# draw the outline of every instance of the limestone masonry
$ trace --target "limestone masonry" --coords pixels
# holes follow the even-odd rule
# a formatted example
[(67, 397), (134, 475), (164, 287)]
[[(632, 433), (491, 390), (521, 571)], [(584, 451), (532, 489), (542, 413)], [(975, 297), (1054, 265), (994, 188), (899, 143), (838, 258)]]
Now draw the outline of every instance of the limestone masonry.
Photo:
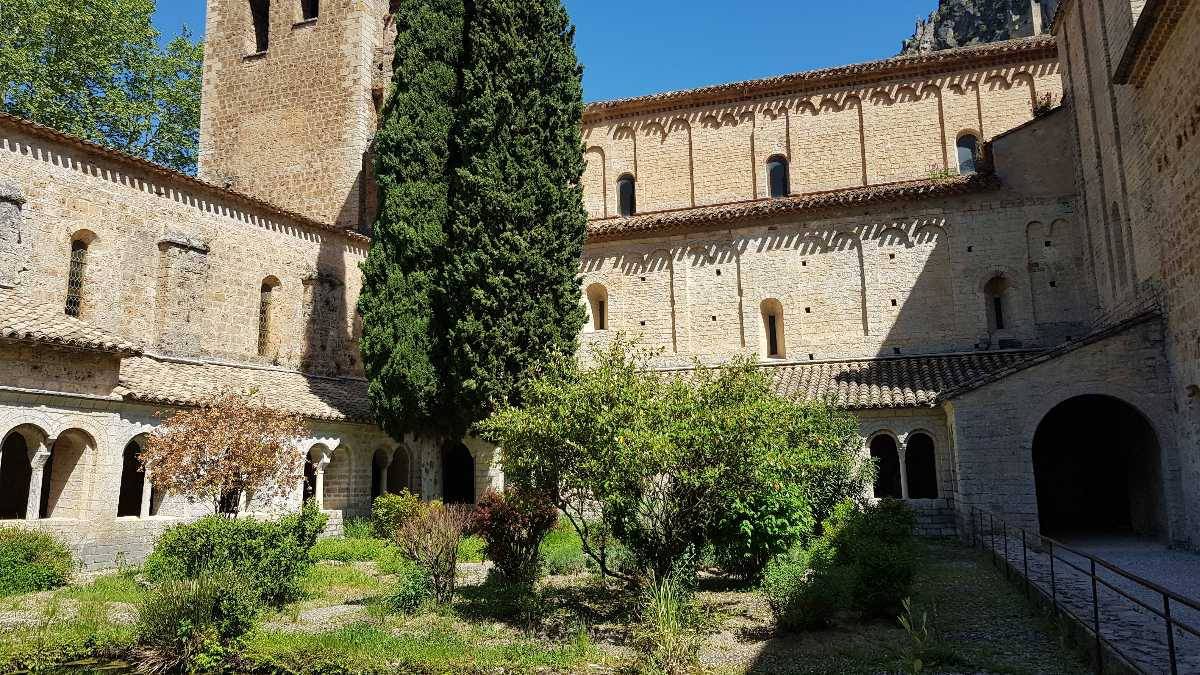
[[(1200, 546), (1200, 229), (1193, 209), (1200, 173), (1196, 150), (1200, 117), (1200, 4), (1185, 0), (1070, 0), (1031, 4), (1027, 37), (746, 82), (591, 104), (585, 110), (585, 204), (591, 218), (579, 294), (589, 313), (583, 350), (627, 333), (662, 351), (657, 366), (668, 370), (754, 353), (785, 395), (834, 399), (859, 415), (864, 457), (879, 461), (874, 496), (906, 498), (918, 511), (925, 534), (953, 533), (956, 508), (979, 506), (1040, 532), (1136, 533), (1193, 548)], [(313, 434), (296, 445), (310, 463), (292, 504), (310, 495), (339, 523), (368, 511), (374, 495), (407, 487), (427, 497), (469, 498), (503, 482), (496, 449), (473, 438), (443, 446), (419, 435), (390, 439), (373, 423), (359, 356), (356, 302), (375, 208), (370, 147), (390, 75), (395, 30), (386, 0), (322, 3), (318, 18), (304, 20), (299, 1), (274, 2), (260, 24), (245, 0), (209, 0), (198, 180), (19, 119), (0, 117), (0, 519), (59, 533), (91, 568), (140, 559), (163, 528), (204, 513), (205, 507), (153, 489), (153, 468), (140, 472), (137, 443), (168, 413), (226, 389), (259, 390), (269, 403), (310, 418)]]

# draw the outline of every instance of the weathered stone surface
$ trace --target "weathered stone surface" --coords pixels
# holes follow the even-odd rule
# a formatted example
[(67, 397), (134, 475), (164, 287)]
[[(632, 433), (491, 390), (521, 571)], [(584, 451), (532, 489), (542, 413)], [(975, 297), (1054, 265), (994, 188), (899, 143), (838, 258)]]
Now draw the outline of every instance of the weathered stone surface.
[(938, 8), (926, 19), (918, 22), (914, 35), (903, 43), (902, 54), (915, 54), (1034, 35), (1048, 27), (1057, 5), (1057, 0), (940, 0)]

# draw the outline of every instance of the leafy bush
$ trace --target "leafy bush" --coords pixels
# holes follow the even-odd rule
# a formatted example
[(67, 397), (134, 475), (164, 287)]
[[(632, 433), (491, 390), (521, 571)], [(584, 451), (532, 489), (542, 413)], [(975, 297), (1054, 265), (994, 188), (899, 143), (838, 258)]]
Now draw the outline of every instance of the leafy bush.
[(225, 660), (226, 652), (252, 628), (261, 608), (258, 592), (250, 586), (249, 580), (237, 574), (224, 572), (214, 574), (202, 573), (195, 579), (164, 582), (151, 591), (139, 606), (138, 645), (139, 668), (146, 672), (207, 672), (219, 669)]
[(484, 550), (486, 546), (485, 541), (480, 537), (476, 535), (464, 537), (460, 543), (457, 556), (458, 562), (463, 563), (479, 563), (484, 562), (485, 558)]
[(907, 506), (898, 500), (885, 499), (875, 504), (862, 507), (850, 502), (841, 503), (827, 523), (822, 539), (834, 550), (834, 564), (847, 569), (850, 605), (870, 616), (895, 616), (904, 598), (909, 594), (916, 571), (917, 552), (914, 534), (915, 516)]
[(761, 591), (770, 607), (779, 628), (786, 631), (820, 628), (826, 626), (841, 604), (845, 589), (842, 574), (831, 566), (831, 555), (827, 548), (818, 546), (812, 551), (800, 551), (792, 555), (779, 556), (768, 565), (763, 576)]
[(368, 561), (377, 559), (387, 544), (382, 540), (371, 538), (342, 538), (334, 537), (319, 540), (310, 551), (310, 558), (314, 561), (324, 560), (345, 562)]
[(495, 564), (495, 569), (509, 582), (521, 584), (533, 584), (541, 572), (540, 547), (546, 536), (558, 522), (559, 512), (552, 502), (533, 492), (510, 488), (503, 492), (489, 491), (479, 500), (475, 515), (475, 527), (485, 542), (484, 554)]
[(343, 534), (346, 539), (370, 539), (375, 538), (373, 521), (366, 518), (356, 517), (352, 517), (345, 520), (343, 524)]
[(570, 523), (564, 520), (560, 520), (554, 529), (548, 533), (541, 546), (541, 555), (546, 573), (553, 575), (570, 575), (582, 573), (586, 568), (587, 559), (583, 551), (583, 542)]
[(302, 596), (302, 577), (312, 564), (310, 553), (328, 518), (309, 502), (300, 513), (287, 516), (276, 522), (211, 516), (192, 523), (171, 528), (161, 536), (143, 569), (151, 581), (163, 581), (195, 579), (206, 573), (227, 572), (245, 580), (250, 587), (256, 589), (263, 604), (279, 606)]
[(398, 494), (385, 494), (377, 497), (373, 503), (371, 515), (371, 524), (375, 537), (392, 540), (401, 526), (420, 512), (422, 505), (419, 497), (406, 490)]
[(74, 560), (66, 546), (49, 534), (16, 528), (0, 527), (0, 597), (48, 590), (66, 585), (70, 580), (75, 568)]
[(396, 543), (403, 554), (420, 565), (429, 575), (434, 587), (435, 597), (439, 602), (447, 603), (452, 599), (455, 586), (459, 546), (470, 523), (470, 512), (466, 508), (445, 505), (439, 502), (434, 502), (422, 507), (418, 515), (405, 521), (396, 533)]
[(432, 580), (427, 570), (411, 560), (403, 558), (398, 558), (394, 569), (391, 573), (396, 575), (397, 579), (390, 592), (385, 596), (384, 601), (388, 608), (394, 611), (405, 613), (412, 613), (434, 598), (435, 592)]

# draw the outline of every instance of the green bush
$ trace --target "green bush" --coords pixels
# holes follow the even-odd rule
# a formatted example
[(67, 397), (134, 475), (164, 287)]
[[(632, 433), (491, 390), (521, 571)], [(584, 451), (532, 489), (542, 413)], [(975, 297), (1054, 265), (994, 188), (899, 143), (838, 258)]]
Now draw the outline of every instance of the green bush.
[(763, 575), (761, 591), (771, 609), (779, 628), (786, 631), (824, 628), (842, 603), (845, 585), (838, 570), (832, 568), (829, 553), (818, 546), (812, 551), (801, 551), (792, 555), (779, 556), (769, 563)]
[(376, 560), (388, 544), (382, 540), (371, 538), (344, 538), (334, 537), (319, 540), (310, 552), (310, 558), (315, 561), (321, 560), (346, 562), (369, 561)]
[(434, 586), (429, 573), (416, 563), (403, 557), (398, 557), (392, 572), (397, 578), (390, 592), (385, 596), (384, 601), (390, 610), (403, 613), (414, 613), (434, 598)]
[(348, 539), (370, 539), (375, 538), (374, 529), (374, 525), (370, 519), (358, 517), (352, 517), (345, 520), (343, 526), (343, 535)]
[(482, 537), (476, 536), (469, 536), (462, 539), (458, 546), (457, 561), (463, 563), (482, 563), (485, 559), (485, 553), (486, 543)]
[(235, 573), (223, 572), (213, 574), (203, 573), (195, 579), (164, 582), (151, 591), (141, 603), (137, 630), (139, 666), (147, 672), (207, 672), (219, 668), (225, 660), (226, 654), (253, 626), (261, 610), (258, 592), (250, 586), (249, 580)]
[(572, 575), (582, 573), (587, 567), (587, 558), (583, 551), (582, 541), (572, 525), (563, 518), (557, 525), (546, 537), (541, 546), (541, 554), (546, 573), (552, 575)]
[(67, 547), (49, 534), (16, 528), (2, 527), (0, 531), (0, 597), (48, 590), (66, 585), (70, 580), (75, 568), (74, 561)]
[(915, 516), (907, 506), (898, 500), (884, 500), (864, 508), (849, 502), (839, 505), (825, 527), (823, 539), (834, 551), (834, 564), (847, 570), (850, 605), (868, 616), (894, 616), (899, 612), (902, 600), (909, 595), (915, 574), (918, 556), (914, 534)]
[(538, 493), (510, 487), (503, 492), (489, 490), (477, 504), (474, 519), (475, 527), (485, 542), (484, 555), (494, 563), (496, 569), (509, 583), (534, 584), (541, 572), (541, 545), (547, 535), (558, 523), (559, 511), (549, 499)]
[(303, 595), (302, 578), (312, 563), (310, 554), (328, 518), (310, 503), (298, 514), (293, 514), (275, 522), (211, 516), (192, 523), (171, 528), (160, 537), (144, 567), (146, 577), (155, 582), (195, 579), (206, 573), (227, 572), (245, 580), (250, 587), (256, 589), (262, 603), (278, 607)]
[(376, 537), (392, 540), (398, 529), (407, 521), (418, 514), (421, 508), (421, 501), (417, 495), (406, 490), (398, 494), (385, 494), (377, 497), (373, 503), (371, 517), (372, 528)]

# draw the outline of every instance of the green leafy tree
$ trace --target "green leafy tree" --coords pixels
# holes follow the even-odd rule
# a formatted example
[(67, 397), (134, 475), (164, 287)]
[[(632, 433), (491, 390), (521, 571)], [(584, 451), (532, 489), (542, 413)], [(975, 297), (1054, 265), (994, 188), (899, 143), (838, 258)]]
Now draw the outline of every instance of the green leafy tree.
[(398, 32), (392, 90), (383, 112), (381, 127), (375, 140), (376, 170), (381, 202), (374, 229), (372, 250), (362, 267), (364, 279), (359, 305), (363, 318), (362, 354), (369, 379), (369, 395), (383, 427), (395, 436), (427, 426), (436, 415), (442, 389), (441, 375), (433, 356), (438, 318), (434, 311), (435, 274), (445, 256), (445, 225), (449, 215), (450, 135), (458, 110), (462, 61), (463, 0), (401, 0), (396, 15)]
[(363, 350), (375, 409), (392, 434), (431, 429), (457, 438), (498, 405), (515, 400), (521, 382), (549, 355), (573, 353), (585, 314), (579, 300), (578, 269), (587, 224), (582, 202), (582, 72), (573, 49), (574, 32), (560, 0), (400, 0), (394, 83), (377, 143), (377, 171), (383, 195), (374, 246), (366, 265), (361, 309), (364, 317)]
[(4, 0), (0, 7), (0, 98), (4, 111), (193, 175), (196, 169), (203, 52), (187, 31), (160, 47), (159, 34), (151, 22), (156, 0)]
[(804, 403), (775, 395), (766, 374), (749, 360), (672, 379), (648, 370), (648, 355), (619, 339), (610, 350), (597, 352), (586, 369), (568, 357), (558, 360), (524, 388), (521, 407), (506, 407), (479, 425), (485, 437), (502, 445), (505, 476), (512, 483), (548, 491), (581, 535), (586, 551), (606, 574), (614, 573), (603, 535), (610, 532), (633, 554), (638, 564), (661, 578), (699, 558), (696, 554), (712, 544), (728, 572), (756, 578), (771, 557), (810, 537), (814, 527), (843, 498), (861, 495), (871, 479), (871, 465), (858, 459), (857, 423), (852, 415), (822, 403)]

